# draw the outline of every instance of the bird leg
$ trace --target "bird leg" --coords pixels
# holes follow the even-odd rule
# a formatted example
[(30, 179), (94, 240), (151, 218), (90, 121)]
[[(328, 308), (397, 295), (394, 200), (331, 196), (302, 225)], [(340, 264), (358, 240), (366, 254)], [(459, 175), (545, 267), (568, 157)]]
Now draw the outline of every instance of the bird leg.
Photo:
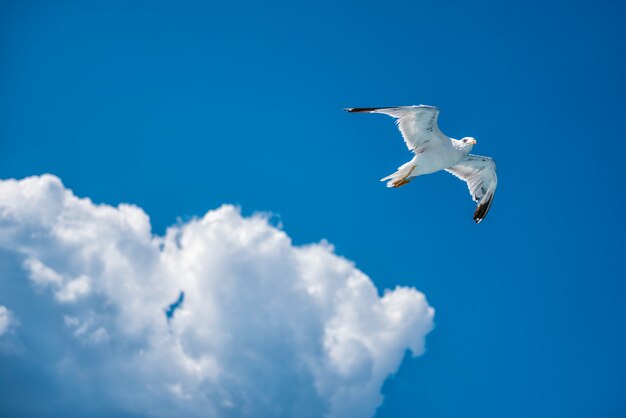
[(392, 182), (392, 187), (397, 188), (398, 188), (410, 182), (405, 177)]
[(412, 179), (413, 178), (409, 179), (409, 178), (416, 166), (415, 165), (411, 167), (411, 168), (406, 175), (396, 180), (395, 180), (391, 183), (392, 187), (397, 188), (398, 188), (409, 183)]

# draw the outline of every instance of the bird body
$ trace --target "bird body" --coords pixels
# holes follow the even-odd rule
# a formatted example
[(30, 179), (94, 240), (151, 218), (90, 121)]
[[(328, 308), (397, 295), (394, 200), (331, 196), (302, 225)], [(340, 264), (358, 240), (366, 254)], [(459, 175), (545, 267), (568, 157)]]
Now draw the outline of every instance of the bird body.
[(405, 185), (418, 176), (444, 170), (449, 172), (467, 183), (471, 196), (478, 205), (473, 218), (478, 224), (485, 217), (491, 206), (497, 183), (495, 162), (492, 158), (469, 154), (477, 141), (471, 137), (465, 137), (459, 140), (448, 137), (440, 131), (437, 122), (439, 109), (433, 106), (421, 105), (417, 106), (386, 107), (382, 108), (349, 108), (344, 110), (349, 112), (360, 113), (381, 113), (396, 118), (396, 122), (407, 146), (415, 155), (410, 161), (399, 167), (397, 171), (381, 180), (387, 182), (387, 187), (397, 188)]
[(460, 141), (450, 138), (442, 139), (443, 142), (447, 140), (450, 142), (450, 146), (440, 147), (438, 151), (445, 151), (434, 153), (424, 150), (420, 153), (415, 155), (410, 162), (416, 166), (412, 174), (415, 176), (433, 173), (445, 169), (458, 163), (467, 157), (471, 148), (472, 147), (462, 147), (454, 143)]

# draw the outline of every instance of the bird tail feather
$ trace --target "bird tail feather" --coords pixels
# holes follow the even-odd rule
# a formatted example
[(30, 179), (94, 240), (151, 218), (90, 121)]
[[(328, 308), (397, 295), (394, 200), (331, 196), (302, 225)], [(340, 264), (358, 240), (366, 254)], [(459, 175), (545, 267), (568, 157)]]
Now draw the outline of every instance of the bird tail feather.
[(411, 162), (409, 162), (399, 167), (397, 171), (388, 176), (381, 179), (380, 181), (387, 181), (386, 187), (390, 188), (397, 188), (407, 184), (416, 177), (411, 175), (416, 167), (416, 165)]

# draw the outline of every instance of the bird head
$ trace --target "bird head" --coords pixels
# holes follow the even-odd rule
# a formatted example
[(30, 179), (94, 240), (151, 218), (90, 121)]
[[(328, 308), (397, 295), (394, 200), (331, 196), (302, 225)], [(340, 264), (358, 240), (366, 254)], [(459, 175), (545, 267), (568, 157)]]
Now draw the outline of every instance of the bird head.
[(477, 142), (474, 137), (465, 137), (460, 140), (459, 140), (461, 147), (461, 149), (467, 150), (468, 154), (470, 152), (473, 147)]

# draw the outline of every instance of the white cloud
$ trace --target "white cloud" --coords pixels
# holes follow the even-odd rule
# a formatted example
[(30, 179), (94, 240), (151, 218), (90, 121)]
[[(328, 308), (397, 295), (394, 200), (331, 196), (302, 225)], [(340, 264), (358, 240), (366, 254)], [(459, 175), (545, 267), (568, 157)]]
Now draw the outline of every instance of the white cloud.
[(0, 336), (1, 336), (8, 330), (11, 323), (10, 313), (8, 309), (4, 306), (0, 304)]
[[(243, 217), (235, 207), (225, 205), (197, 219), (169, 228), (164, 237), (152, 236), (148, 215), (133, 205), (94, 205), (90, 200), (78, 198), (52, 175), (0, 182), (0, 250), (20, 268), (29, 285), (15, 277), (0, 279), (9, 293), (0, 294), (0, 302), (7, 303), (19, 314), (21, 325), (16, 337), (24, 336), (18, 356), (27, 364), (30, 358), (46, 358), (45, 378), (72, 395), (63, 405), (80, 408), (78, 392), (88, 399), (92, 414), (99, 405), (114, 405), (116, 411), (144, 416), (237, 417), (250, 416), (371, 417), (382, 400), (380, 389), (386, 377), (397, 370), (406, 349), (419, 356), (423, 351), (425, 335), (431, 330), (434, 312), (421, 293), (412, 288), (397, 287), (380, 297), (371, 280), (348, 260), (334, 254), (332, 246), (326, 243), (295, 247), (285, 232), (270, 225), (264, 216)], [(168, 322), (164, 312), (182, 293), (184, 299)], [(45, 322), (28, 314), (33, 306), (47, 313)], [(15, 412), (29, 408), (7, 397)], [(0, 361), (7, 361), (8, 354), (0, 353)]]

